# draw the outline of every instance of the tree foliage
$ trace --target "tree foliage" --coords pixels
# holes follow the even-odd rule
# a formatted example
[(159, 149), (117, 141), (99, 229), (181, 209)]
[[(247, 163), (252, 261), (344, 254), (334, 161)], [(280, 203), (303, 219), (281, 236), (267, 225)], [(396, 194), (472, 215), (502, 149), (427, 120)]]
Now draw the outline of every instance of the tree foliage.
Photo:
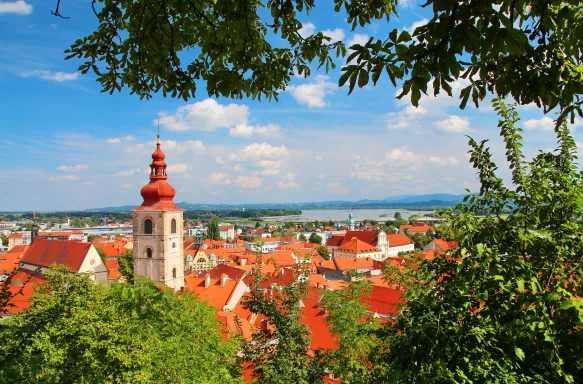
[(320, 256), (326, 260), (330, 260), (331, 258), (330, 252), (326, 246), (320, 246), (316, 248), (317, 251), (319, 256)]
[(133, 251), (133, 249), (130, 249), (123, 252), (120, 257), (118, 261), (119, 265), (119, 271), (123, 277), (128, 282), (133, 283), (134, 279)]
[[(466, 196), (466, 203), (447, 213), (452, 227), (460, 232), (461, 249), (454, 254), (419, 263), (407, 286), (406, 303), (394, 326), (386, 328), (391, 350), (386, 356), (391, 366), (390, 374), (379, 380), (395, 380), (399, 382), (460, 382), (547, 383), (580, 382), (583, 378), (583, 339), (580, 329), (583, 324), (582, 243), (583, 228), (577, 221), (583, 214), (582, 177), (576, 166), (576, 145), (565, 124), (556, 128), (558, 147), (554, 152), (541, 152), (531, 161), (527, 162), (521, 150), (522, 144), (521, 129), (517, 127), (518, 117), (513, 107), (496, 100), (494, 109), (502, 116), (499, 124), (506, 147), (514, 188), (507, 187), (495, 173), (496, 169), (485, 141), (479, 142), (470, 139), (470, 161), (477, 170), (481, 185), (479, 194)], [(502, 210), (511, 210), (509, 217), (501, 217)], [(485, 218), (478, 218), (477, 212), (486, 212)]]
[(308, 241), (311, 243), (316, 244), (322, 244), (323, 239), (321, 238), (323, 237), (313, 232), (310, 236)]
[(152, 282), (140, 281), (133, 285), (115, 283), (108, 287), (93, 283), (87, 275), (70, 273), (63, 268), (44, 273), (48, 283), (38, 286), (30, 308), (0, 323), (2, 342), (0, 346), (0, 381), (24, 383), (149, 382), (215, 382), (240, 383), (240, 371), (235, 357), (237, 345), (233, 340), (224, 342), (214, 317), (214, 310), (190, 296), (159, 289)]
[(216, 240), (221, 240), (219, 228), (219, 219), (215, 217), (215, 218), (211, 219), (207, 224), (207, 228), (206, 237), (207, 239)]

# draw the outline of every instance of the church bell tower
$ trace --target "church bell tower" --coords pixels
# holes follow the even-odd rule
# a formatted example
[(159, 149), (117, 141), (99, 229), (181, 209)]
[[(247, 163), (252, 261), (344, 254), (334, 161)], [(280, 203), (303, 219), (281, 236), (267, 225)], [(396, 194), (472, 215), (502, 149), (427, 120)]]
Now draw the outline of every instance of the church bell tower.
[(166, 163), (164, 162), (165, 156), (161, 149), (160, 136), (158, 134), (157, 147), (152, 156), (150, 176), (150, 182), (142, 188), (141, 193), (143, 200), (142, 205), (132, 211), (133, 219), (134, 259), (134, 275), (143, 276), (176, 290), (184, 288), (183, 228), (183, 210), (174, 203), (175, 190), (167, 181)]

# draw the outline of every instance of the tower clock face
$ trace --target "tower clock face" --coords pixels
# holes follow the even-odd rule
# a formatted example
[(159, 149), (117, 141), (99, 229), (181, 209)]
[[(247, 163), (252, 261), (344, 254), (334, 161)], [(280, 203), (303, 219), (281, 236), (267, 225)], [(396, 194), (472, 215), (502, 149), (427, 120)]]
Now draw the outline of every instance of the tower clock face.
[(169, 246), (171, 254), (172, 253), (177, 253), (179, 249), (179, 241), (178, 237), (171, 237), (170, 240), (170, 246)]

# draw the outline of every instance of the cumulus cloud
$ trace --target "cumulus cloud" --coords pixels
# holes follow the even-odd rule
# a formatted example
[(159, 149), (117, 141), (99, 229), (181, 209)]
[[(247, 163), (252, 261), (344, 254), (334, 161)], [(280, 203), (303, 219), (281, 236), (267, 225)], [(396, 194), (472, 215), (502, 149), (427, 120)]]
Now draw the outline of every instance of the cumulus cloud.
[(64, 175), (62, 176), (58, 176), (50, 177), (49, 176), (48, 181), (52, 182), (59, 181), (74, 181), (79, 179), (79, 177), (75, 175)]
[(220, 156), (215, 159), (217, 163), (225, 165), (228, 163), (235, 164), (244, 164), (253, 168), (274, 169), (282, 168), (285, 159), (290, 155), (285, 145), (277, 146), (273, 146), (265, 142), (250, 144), (235, 153), (230, 154), (226, 159)]
[(169, 165), (166, 170), (170, 173), (179, 174), (185, 173), (187, 171), (191, 169), (191, 165), (180, 163), (176, 163), (178, 164)]
[(258, 171), (257, 174), (261, 176), (276, 176), (280, 174), (280, 170), (278, 169), (263, 169), (265, 170)]
[[(197, 153), (201, 153), (205, 152), (205, 146), (201, 141), (197, 140), (189, 140), (182, 142), (178, 142), (171, 140), (161, 140), (161, 146), (164, 152), (173, 153), (171, 152), (181, 153), (192, 152)], [(146, 144), (137, 144), (125, 147), (124, 151), (130, 153), (146, 150), (154, 150), (156, 146), (156, 141), (151, 142)]]
[(525, 129), (530, 130), (539, 130), (550, 131), (554, 130), (555, 126), (555, 122), (549, 117), (545, 116), (540, 119), (535, 119), (525, 120), (524, 125)]
[(318, 75), (315, 82), (299, 85), (292, 85), (288, 87), (288, 90), (297, 102), (302, 105), (306, 105), (310, 108), (321, 108), (327, 105), (325, 97), (337, 89), (337, 85), (329, 81), (327, 76)]
[(14, 2), (4, 2), (0, 1), (0, 14), (9, 14), (9, 13), (21, 15), (27, 15), (33, 12), (33, 6), (29, 4), (22, 0), (19, 0)]
[(455, 165), (459, 164), (459, 160), (456, 158), (452, 156), (448, 157), (430, 156), (428, 160), (431, 163), (439, 165)]
[(260, 188), (262, 184), (262, 180), (260, 177), (248, 176), (238, 176), (234, 184), (240, 188), (245, 189), (253, 189)]
[(443, 120), (436, 122), (436, 126), (441, 130), (445, 132), (454, 133), (458, 133), (465, 132), (469, 130), (470, 122), (468, 117), (464, 117), (456, 115), (450, 115), (449, 117)]
[(423, 18), (423, 19), (416, 21), (409, 26), (405, 27), (405, 30), (412, 34), (416, 31), (414, 30), (419, 27), (428, 23), (430, 21), (426, 18)]
[(427, 113), (427, 110), (423, 106), (415, 107), (410, 105), (398, 112), (392, 112), (387, 115), (387, 123), (389, 129), (401, 129), (410, 127), (411, 125), (419, 116)]
[(348, 41), (347, 46), (349, 47), (356, 44), (364, 46), (368, 41), (369, 40), (369, 36), (365, 34), (359, 34), (357, 33), (352, 36), (352, 38)]
[(76, 164), (78, 165), (63, 165), (57, 168), (59, 171), (68, 172), (78, 172), (89, 169), (90, 168), (86, 165)]
[(361, 169), (355, 170), (351, 173), (351, 177), (355, 179), (369, 181), (379, 181), (383, 179), (386, 173), (376, 168), (370, 168), (368, 169)]
[(294, 181), (285, 182), (281, 181), (278, 181), (276, 184), (278, 188), (283, 190), (290, 189), (296, 189), (300, 188), (300, 185)]
[(114, 176), (118, 176), (125, 177), (133, 175), (141, 172), (141, 169), (139, 168), (135, 168), (127, 170), (126, 170), (115, 173)]
[(331, 38), (331, 42), (334, 42), (343, 40), (345, 35), (344, 32), (341, 28), (336, 28), (332, 30), (331, 29), (323, 30), (322, 33), (326, 36)]
[(155, 122), (168, 129), (174, 131), (213, 131), (219, 128), (229, 128), (234, 127), (239, 124), (243, 124), (247, 122), (248, 114), (248, 107), (244, 105), (239, 105), (232, 103), (228, 105), (222, 105), (213, 99), (209, 98), (202, 101), (186, 105), (178, 108), (175, 113), (171, 114), (164, 112), (159, 112), (159, 119)]
[(208, 176), (208, 178), (209, 182), (214, 185), (227, 185), (231, 184), (231, 181), (229, 175), (225, 173), (213, 172)]
[(54, 81), (58, 82), (62, 82), (76, 80), (78, 77), (78, 72), (69, 73), (63, 72), (53, 72), (46, 70), (36, 70), (20, 74), (20, 76), (25, 78), (32, 77), (40, 78), (44, 80)]
[(275, 124), (269, 124), (264, 126), (258, 125), (254, 126), (245, 124), (239, 124), (233, 128), (229, 129), (229, 136), (244, 138), (260, 137), (267, 138), (278, 138), (281, 134), (281, 129), (279, 125)]
[(121, 139), (119, 138), (109, 138), (105, 141), (109, 144), (119, 144), (121, 143)]
[(407, 163), (416, 161), (416, 156), (409, 150), (405, 147), (401, 147), (399, 148), (394, 148), (389, 151), (385, 155), (385, 163), (392, 162), (400, 162)]
[(312, 23), (309, 22), (307, 23), (302, 24), (302, 29), (301, 27), (298, 31), (299, 35), (305, 38), (315, 33), (315, 25)]

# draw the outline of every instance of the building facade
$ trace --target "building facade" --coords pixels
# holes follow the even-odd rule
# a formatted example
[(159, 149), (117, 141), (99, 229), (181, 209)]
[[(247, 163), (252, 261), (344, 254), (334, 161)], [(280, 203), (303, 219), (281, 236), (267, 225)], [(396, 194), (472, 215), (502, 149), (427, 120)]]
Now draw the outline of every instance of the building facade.
[(180, 290), (184, 288), (183, 226), (183, 210), (174, 204), (175, 189), (166, 181), (168, 177), (166, 170), (165, 156), (161, 149), (160, 136), (158, 135), (157, 147), (152, 156), (150, 176), (150, 182), (140, 191), (144, 200), (141, 206), (132, 211), (133, 217), (134, 257), (134, 275), (143, 276), (175, 290)]

